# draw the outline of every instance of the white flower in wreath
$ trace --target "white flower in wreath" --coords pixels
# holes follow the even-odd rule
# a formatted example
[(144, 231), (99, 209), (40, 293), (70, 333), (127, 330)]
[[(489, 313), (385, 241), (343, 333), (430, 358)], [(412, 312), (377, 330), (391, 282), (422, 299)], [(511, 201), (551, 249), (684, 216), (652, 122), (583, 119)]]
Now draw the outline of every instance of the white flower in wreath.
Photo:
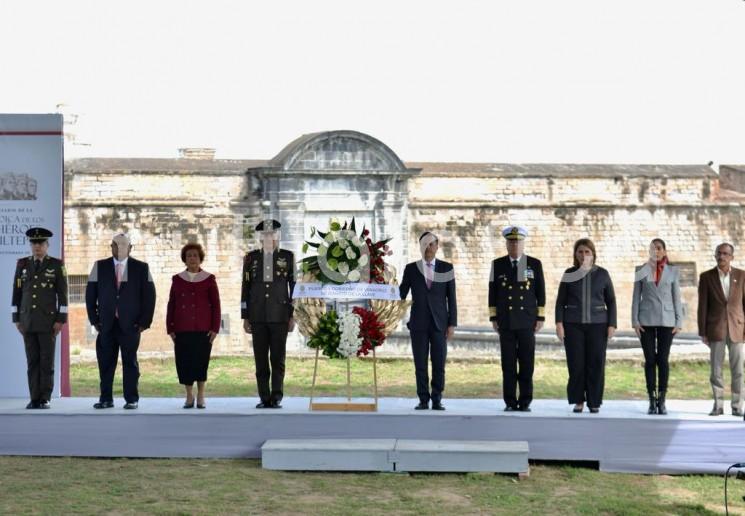
[(351, 260), (352, 259), (354, 259), (356, 255), (353, 248), (349, 247), (348, 247), (345, 252), (347, 258)]
[(349, 273), (349, 267), (348, 263), (344, 262), (339, 262), (338, 265), (338, 270), (340, 273), (345, 275)]
[(362, 254), (358, 260), (359, 267), (360, 266), (364, 266), (368, 264), (369, 260), (369, 258), (367, 254)]
[(349, 281), (356, 282), (360, 280), (360, 274), (359, 270), (355, 269), (355, 270), (350, 271), (347, 277)]
[(333, 243), (336, 239), (334, 232), (329, 232), (324, 239), (325, 241), (329, 243)]
[(359, 335), (361, 320), (360, 316), (351, 312), (345, 312), (340, 314), (337, 320), (337, 325), (341, 333), (340, 340), (337, 350), (339, 354), (346, 358), (356, 355), (362, 343), (362, 339)]
[(338, 242), (339, 245), (341, 249), (347, 249), (350, 243), (348, 240), (344, 239), (340, 239)]
[(327, 245), (323, 244), (318, 247), (318, 256), (326, 256), (327, 252), (329, 248)]

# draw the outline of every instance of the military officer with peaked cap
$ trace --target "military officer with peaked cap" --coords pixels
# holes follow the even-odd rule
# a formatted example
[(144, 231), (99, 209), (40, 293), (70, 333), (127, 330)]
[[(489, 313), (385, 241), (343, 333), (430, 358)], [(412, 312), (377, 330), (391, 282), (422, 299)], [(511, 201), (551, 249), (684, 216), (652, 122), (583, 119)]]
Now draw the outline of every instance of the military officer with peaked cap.
[(290, 251), (279, 248), (280, 230), (281, 225), (278, 221), (271, 219), (260, 222), (255, 228), (260, 238), (262, 248), (250, 252), (244, 257), (241, 302), (241, 317), (244, 321), (244, 330), (252, 335), (257, 384), (260, 401), (256, 408), (280, 408), (283, 395), (283, 385), (287, 336), (294, 328), (292, 294), (295, 285), (294, 268), (294, 254)]
[(53, 389), (56, 336), (67, 321), (68, 311), (66, 270), (61, 260), (48, 256), (48, 238), (53, 236), (52, 232), (44, 228), (34, 227), (25, 232), (31, 244), (32, 255), (18, 260), (14, 278), (12, 302), (12, 319), (24, 339), (27, 362), (28, 381), (31, 401), (27, 405), (27, 409), (48, 409)]
[[(505, 411), (529, 411), (533, 393), (532, 379), (534, 367), (535, 343), (535, 332), (539, 331), (545, 319), (545, 285), (541, 261), (524, 254), (524, 247), (527, 229), (517, 226), (509, 226), (501, 232), (505, 239), (508, 254), (492, 261), (489, 284), (488, 296), (490, 319), (494, 329), (499, 335)], [(519, 385), (519, 397), (517, 391)]]

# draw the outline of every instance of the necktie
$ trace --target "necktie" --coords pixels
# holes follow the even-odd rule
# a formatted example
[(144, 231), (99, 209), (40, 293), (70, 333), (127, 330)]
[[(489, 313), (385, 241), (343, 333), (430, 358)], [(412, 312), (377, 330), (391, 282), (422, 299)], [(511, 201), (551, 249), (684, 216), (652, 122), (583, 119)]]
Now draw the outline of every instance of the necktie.
[(40, 270), (41, 262), (41, 261), (37, 259), (35, 260), (34, 261), (34, 272), (38, 272)]
[(426, 284), (428, 289), (431, 289), (432, 281), (433, 273), (432, 275), (432, 270), (433, 264), (430, 262), (426, 263), (427, 267)]
[(117, 289), (120, 287), (121, 279), (122, 281), (123, 269), (124, 264), (120, 262), (116, 264), (116, 285)]
[(517, 262), (519, 261), (515, 260), (512, 260), (512, 269), (515, 270), (516, 270), (517, 266)]

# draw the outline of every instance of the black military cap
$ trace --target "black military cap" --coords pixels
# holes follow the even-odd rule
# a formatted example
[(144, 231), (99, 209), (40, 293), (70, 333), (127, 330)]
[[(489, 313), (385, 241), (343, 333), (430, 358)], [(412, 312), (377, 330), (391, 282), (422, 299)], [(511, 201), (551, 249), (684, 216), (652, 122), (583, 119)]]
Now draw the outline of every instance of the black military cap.
[[(255, 230), (258, 231), (269, 231), (278, 229), (282, 226), (279, 221), (272, 219), (266, 221), (262, 220), (259, 224), (256, 225)], [(265, 227), (265, 222), (271, 223), (271, 227)]]
[(26, 235), (32, 243), (40, 243), (45, 241), (54, 235), (50, 230), (44, 228), (38, 227), (34, 227), (27, 230)]

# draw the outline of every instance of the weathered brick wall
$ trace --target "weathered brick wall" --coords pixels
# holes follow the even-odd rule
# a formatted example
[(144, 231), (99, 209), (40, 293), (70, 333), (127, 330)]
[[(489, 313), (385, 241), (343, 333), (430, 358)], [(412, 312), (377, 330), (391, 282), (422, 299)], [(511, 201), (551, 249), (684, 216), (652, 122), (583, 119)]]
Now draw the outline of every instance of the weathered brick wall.
[[(501, 230), (510, 223), (526, 225), (531, 234), (525, 250), (543, 261), (547, 284), (547, 327), (554, 327), (553, 307), (561, 273), (572, 263), (571, 248), (575, 239), (588, 236), (596, 242), (600, 264), (610, 270), (617, 291), (620, 329), (630, 329), (630, 307), (634, 266), (644, 262), (650, 240), (655, 237), (666, 239), (672, 261), (693, 262), (696, 275), (713, 266), (712, 250), (725, 239), (740, 247), (743, 242), (743, 195), (731, 192), (721, 195), (718, 176), (705, 172), (671, 176), (668, 169), (659, 173), (579, 175), (561, 165), (547, 165), (554, 173), (528, 174), (503, 171), (484, 173), (480, 170), (448, 172), (449, 164), (422, 164), (425, 172), (408, 180), (408, 187), (396, 186), (406, 196), (401, 213), (391, 214), (402, 206), (387, 192), (358, 192), (354, 197), (323, 187), (323, 171), (318, 171), (321, 183), (297, 181), (268, 194), (245, 162), (174, 160), (152, 167), (152, 160), (128, 160), (130, 169), (105, 160), (84, 166), (71, 162), (66, 173), (65, 234), (67, 267), (70, 275), (87, 275), (94, 261), (108, 256), (111, 237), (122, 230), (131, 235), (134, 245), (133, 256), (149, 262), (159, 295), (153, 328), (143, 335), (142, 351), (171, 350), (170, 340), (165, 335), (165, 308), (172, 275), (184, 269), (178, 252), (183, 244), (194, 239), (206, 247), (205, 269), (216, 274), (229, 331), (223, 331), (216, 342), (216, 353), (246, 352), (251, 342), (242, 330), (239, 307), (242, 256), (256, 244), (245, 237), (263, 213), (281, 211), (288, 228), (283, 228), (284, 245), (298, 249), (308, 230), (308, 221), (335, 214), (344, 219), (352, 213), (375, 220), (379, 210), (385, 214), (386, 224), (375, 222), (378, 236), (394, 237), (392, 262), (399, 266), (399, 280), (403, 263), (419, 257), (418, 236), (427, 229), (441, 236), (441, 257), (456, 264), (460, 326), (488, 326), (487, 290), (490, 261), (506, 252)], [(72, 346), (93, 348), (95, 335), (88, 327), (84, 304), (71, 305), (70, 330)], [(688, 316), (683, 330), (695, 332), (696, 283), (682, 289)], [(291, 350), (301, 345), (296, 334), (287, 343)], [(427, 172), (433, 166), (439, 167), (438, 172)]]
[[(123, 171), (115, 173), (86, 172), (66, 174), (67, 194), (65, 213), (66, 263), (69, 275), (87, 275), (94, 261), (110, 256), (111, 237), (118, 232), (128, 232), (133, 242), (132, 256), (148, 263), (156, 286), (157, 298), (153, 327), (143, 335), (141, 349), (148, 351), (165, 351), (171, 348), (170, 339), (165, 338), (165, 312), (172, 275), (185, 269), (180, 257), (180, 248), (189, 241), (201, 242), (207, 252), (203, 268), (216, 275), (221, 297), (222, 313), (227, 324), (216, 341), (215, 350), (222, 353), (244, 351), (249, 341), (242, 330), (240, 315), (240, 279), (243, 257), (248, 245), (243, 237), (245, 217), (257, 209), (243, 173), (207, 174), (196, 172), (166, 173), (134, 173)], [(70, 325), (72, 346), (93, 347), (95, 336), (88, 325), (84, 305), (79, 303), (71, 305)]]
[[(742, 204), (712, 204), (710, 194), (717, 187), (699, 178), (657, 180), (636, 178), (622, 180), (574, 178), (488, 178), (433, 177), (421, 176), (412, 181), (410, 205), (409, 257), (418, 256), (417, 238), (425, 229), (440, 234), (442, 258), (455, 263), (460, 325), (488, 326), (487, 293), (490, 260), (507, 253), (501, 231), (507, 224), (521, 224), (528, 228), (530, 237), (526, 244), (526, 253), (542, 260), (547, 284), (547, 326), (553, 327), (555, 298), (562, 272), (572, 264), (572, 245), (577, 238), (588, 237), (595, 242), (598, 254), (598, 264), (608, 269), (613, 279), (618, 301), (619, 328), (630, 330), (630, 312), (634, 266), (644, 262), (650, 240), (659, 236), (666, 241), (671, 261), (694, 262), (697, 275), (715, 265), (712, 257), (714, 247), (725, 239), (738, 246), (743, 240)], [(695, 332), (696, 286), (681, 289), (687, 312), (684, 331)]]

